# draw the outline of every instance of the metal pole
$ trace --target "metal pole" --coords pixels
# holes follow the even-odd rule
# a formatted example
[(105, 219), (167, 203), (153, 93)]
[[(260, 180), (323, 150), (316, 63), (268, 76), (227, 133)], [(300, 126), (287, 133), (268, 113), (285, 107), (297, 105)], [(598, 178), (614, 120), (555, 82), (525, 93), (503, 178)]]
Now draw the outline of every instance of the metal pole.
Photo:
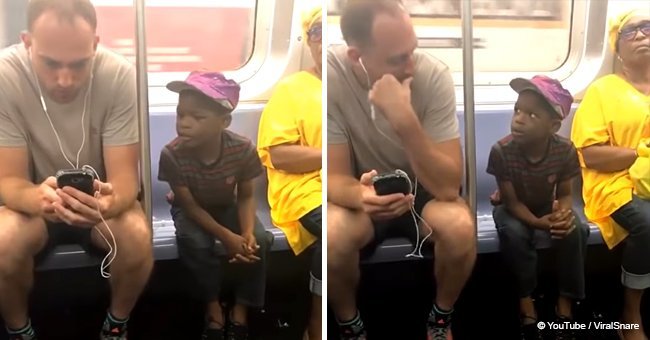
[(137, 108), (139, 120), (140, 145), (141, 147), (140, 152), (141, 166), (140, 166), (143, 194), (144, 209), (149, 226), (152, 226), (152, 202), (151, 198), (152, 192), (150, 151), (150, 132), (149, 127), (147, 62), (145, 33), (146, 29), (145, 22), (145, 0), (134, 0), (136, 20), (136, 60), (137, 82), (137, 95), (138, 99)]
[(476, 212), (477, 207), (476, 200), (476, 160), (475, 127), (474, 95), (473, 42), (472, 9), (470, 0), (461, 0), (461, 6), (462, 32), (463, 54), (463, 72), (464, 106), (465, 142), (465, 165), (466, 169), (465, 176), (465, 189), (466, 199), (469, 203), (470, 208), (472, 212)]

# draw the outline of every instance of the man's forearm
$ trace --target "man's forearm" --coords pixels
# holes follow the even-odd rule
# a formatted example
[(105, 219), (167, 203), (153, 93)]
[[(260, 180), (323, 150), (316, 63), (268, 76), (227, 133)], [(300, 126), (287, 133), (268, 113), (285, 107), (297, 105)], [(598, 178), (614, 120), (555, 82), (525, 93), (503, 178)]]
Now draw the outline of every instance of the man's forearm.
[(241, 235), (249, 234), (253, 234), (256, 212), (254, 197), (252, 195), (247, 197), (242, 198), (238, 197), (237, 202), (237, 208), (240, 226)]
[(322, 166), (322, 150), (319, 148), (315, 148), (307, 146), (295, 145), (279, 145), (271, 147), (269, 152), (271, 157), (271, 161), (276, 169), (282, 170), (291, 173), (305, 173), (319, 170)]
[(130, 180), (120, 180), (119, 177), (116, 181), (111, 183), (113, 187), (112, 203), (110, 205), (108, 210), (103, 214), (105, 219), (109, 219), (118, 216), (131, 208), (136, 200), (138, 191), (138, 182)]
[(41, 214), (39, 200), (38, 186), (25, 179), (16, 177), (10, 177), (0, 180), (0, 198), (7, 207), (15, 211), (22, 212), (29, 215), (37, 215)]
[(336, 174), (328, 174), (327, 188), (328, 190), (328, 201), (340, 206), (355, 210), (362, 209), (361, 196), (361, 185), (359, 181), (351, 176)]
[(398, 134), (403, 144), (411, 164), (419, 181), (427, 191), (433, 195), (437, 200), (448, 201), (454, 201), (458, 198), (462, 177), (462, 168), (448, 155), (435, 148), (419, 122), (415, 121), (409, 123), (406, 128), (401, 129), (402, 132)]

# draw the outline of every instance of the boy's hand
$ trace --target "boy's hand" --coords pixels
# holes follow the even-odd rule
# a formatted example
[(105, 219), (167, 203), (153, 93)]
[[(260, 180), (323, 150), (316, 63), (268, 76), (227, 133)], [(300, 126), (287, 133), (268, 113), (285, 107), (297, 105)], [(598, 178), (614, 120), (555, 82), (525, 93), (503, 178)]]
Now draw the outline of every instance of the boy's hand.
[(248, 233), (241, 236), (245, 239), (246, 250), (250, 256), (250, 254), (252, 254), (256, 253), (259, 248), (260, 248), (253, 233)]
[(241, 236), (235, 233), (228, 231), (225, 238), (221, 240), (226, 250), (227, 254), (229, 258), (229, 263), (251, 263), (260, 259), (256, 256), (247, 252), (247, 247), (246, 240)]
[(575, 223), (574, 225), (575, 217), (571, 209), (560, 209), (559, 203), (556, 199), (553, 203), (552, 213), (550, 219), (551, 222), (549, 230), (553, 239), (562, 239), (575, 228)]

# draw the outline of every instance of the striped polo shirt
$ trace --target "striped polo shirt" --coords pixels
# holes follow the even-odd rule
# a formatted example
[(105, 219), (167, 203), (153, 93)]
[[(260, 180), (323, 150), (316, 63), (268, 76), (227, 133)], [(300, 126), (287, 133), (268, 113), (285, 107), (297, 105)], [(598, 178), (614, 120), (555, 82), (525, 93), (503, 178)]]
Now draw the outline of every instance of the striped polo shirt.
[(202, 208), (216, 208), (229, 206), (236, 203), (236, 195), (235, 191), (237, 183), (248, 181), (262, 174), (263, 170), (256, 148), (250, 140), (231, 131), (224, 130), (222, 136), (222, 148), (221, 155), (218, 160), (211, 164), (205, 164), (192, 155), (190, 151), (182, 147), (182, 142), (177, 138), (173, 140), (162, 149), (160, 157), (158, 179), (167, 182), (173, 186), (187, 186), (193, 197)]
[(493, 145), (488, 159), (487, 173), (494, 175), (498, 182), (512, 182), (518, 199), (528, 207), (538, 217), (551, 211), (552, 203), (555, 198), (556, 184), (580, 175), (580, 166), (578, 161), (577, 152), (571, 141), (555, 134), (550, 140), (545, 156), (540, 161), (531, 162), (523, 153), (517, 144), (513, 140), (512, 135), (508, 135)]

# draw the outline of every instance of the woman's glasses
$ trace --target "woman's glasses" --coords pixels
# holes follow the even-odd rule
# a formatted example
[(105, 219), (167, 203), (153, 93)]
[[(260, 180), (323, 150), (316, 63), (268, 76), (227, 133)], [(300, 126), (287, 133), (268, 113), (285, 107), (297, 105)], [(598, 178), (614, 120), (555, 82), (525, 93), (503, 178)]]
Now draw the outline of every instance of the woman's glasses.
[(316, 25), (307, 31), (307, 35), (309, 39), (310, 42), (321, 42), (322, 40), (322, 26), (318, 25)]
[(637, 34), (638, 30), (647, 37), (650, 37), (650, 21), (646, 21), (634, 26), (627, 27), (621, 30), (619, 35), (620, 39), (627, 41), (632, 41)]

